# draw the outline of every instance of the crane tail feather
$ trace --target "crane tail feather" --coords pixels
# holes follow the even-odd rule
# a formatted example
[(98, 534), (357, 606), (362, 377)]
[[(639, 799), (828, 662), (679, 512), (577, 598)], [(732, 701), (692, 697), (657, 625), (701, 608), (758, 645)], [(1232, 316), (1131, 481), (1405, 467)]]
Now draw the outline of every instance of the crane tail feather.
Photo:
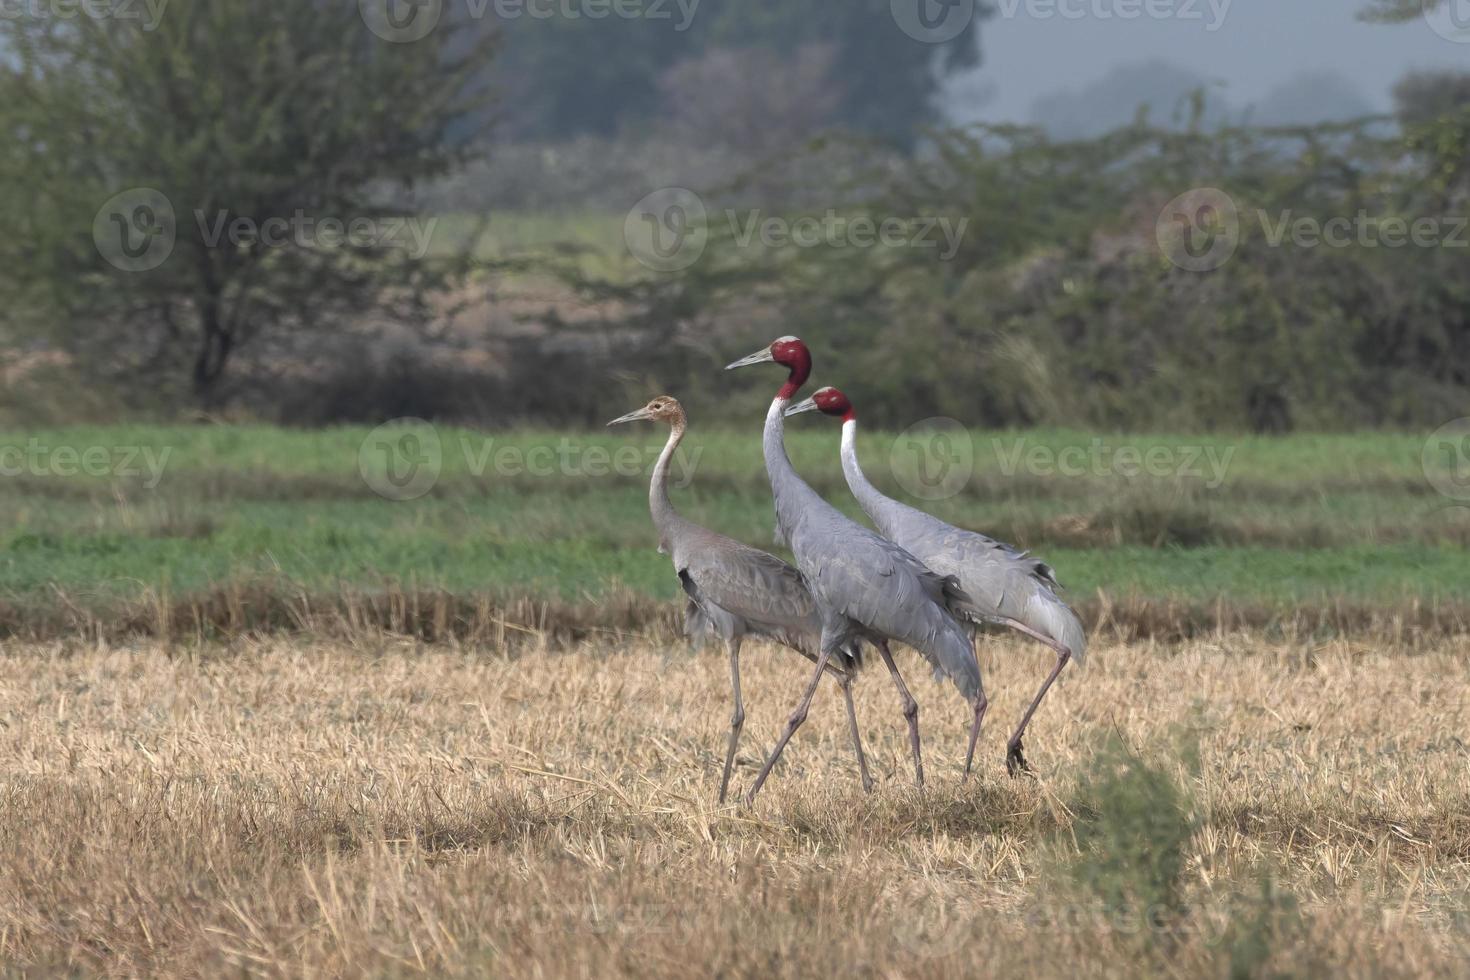
[(1085, 630), (1078, 616), (1067, 604), (1052, 596), (1036, 597), (1029, 605), (1027, 624), (1065, 646), (1079, 667), (1085, 664), (1087, 648), (1087, 638)]

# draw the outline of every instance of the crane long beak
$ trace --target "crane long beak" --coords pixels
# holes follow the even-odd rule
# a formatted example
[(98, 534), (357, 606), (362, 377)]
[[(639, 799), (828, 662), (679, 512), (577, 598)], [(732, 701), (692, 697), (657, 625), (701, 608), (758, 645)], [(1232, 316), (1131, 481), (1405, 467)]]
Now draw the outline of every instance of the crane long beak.
[(774, 355), (768, 347), (727, 365), (726, 371), (766, 363), (774, 362)]
[(630, 422), (651, 420), (651, 416), (646, 407), (627, 414), (611, 421), (607, 424), (609, 427)]
[(819, 408), (814, 397), (805, 400), (795, 405), (788, 407), (783, 414), (788, 417), (819, 410)]

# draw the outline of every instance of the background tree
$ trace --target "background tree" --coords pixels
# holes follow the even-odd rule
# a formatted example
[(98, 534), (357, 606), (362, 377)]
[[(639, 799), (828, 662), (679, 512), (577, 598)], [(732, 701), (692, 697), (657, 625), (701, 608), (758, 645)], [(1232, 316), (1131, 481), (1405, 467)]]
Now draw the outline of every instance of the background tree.
[(1445, 0), (1370, 0), (1369, 4), (1360, 13), (1360, 17), (1364, 20), (1376, 22), (1395, 23), (1406, 21), (1439, 8), (1444, 4)]
[(841, 85), (832, 74), (837, 51), (831, 44), (812, 44), (799, 49), (789, 61), (768, 50), (711, 49), (700, 57), (675, 64), (659, 81), (668, 110), (668, 126), (674, 136), (689, 145), (706, 146), (739, 153), (758, 161), (796, 145), (828, 124), (841, 101)]
[[(925, 126), (939, 119), (935, 101), (943, 76), (979, 65), (979, 24), (990, 11), (982, 3), (959, 36), (939, 46), (914, 41), (897, 25), (888, 0), (845, 0), (841, 3), (794, 4), (787, 0), (704, 0), (685, 24), (677, 4), (662, 5), (669, 19), (529, 17), (500, 22), (505, 34), (504, 56), (492, 67), (495, 89), (505, 93), (507, 137), (554, 140), (586, 134), (611, 135), (654, 122), (660, 110), (659, 83), (672, 65), (698, 59), (712, 48), (742, 51), (764, 49), (793, 64), (815, 46), (829, 46), (833, 54), (831, 73), (839, 88), (834, 120), (847, 128), (909, 146)], [(762, 62), (751, 60), (742, 70), (755, 76), (765, 70)]]
[(0, 276), (0, 321), (19, 334), (44, 329), (95, 376), (126, 376), (132, 389), (188, 390), (206, 406), (218, 402), (222, 378), (243, 349), (345, 325), (369, 309), (392, 308), (406, 320), (426, 318), (429, 296), (459, 270), (451, 263), (434, 259), (405, 223), (413, 212), (401, 203), (419, 182), (449, 172), (468, 149), (445, 139), (450, 128), (484, 109), (484, 94), (469, 84), (489, 45), (458, 46), (451, 25), (418, 44), (392, 44), (372, 34), (353, 3), (260, 4), (250, 0), (172, 0), (155, 26), (127, 18), (0, 19), (10, 58), (0, 68), (0, 126), (10, 137), (0, 156), (3, 203), (20, 234), (8, 236)]

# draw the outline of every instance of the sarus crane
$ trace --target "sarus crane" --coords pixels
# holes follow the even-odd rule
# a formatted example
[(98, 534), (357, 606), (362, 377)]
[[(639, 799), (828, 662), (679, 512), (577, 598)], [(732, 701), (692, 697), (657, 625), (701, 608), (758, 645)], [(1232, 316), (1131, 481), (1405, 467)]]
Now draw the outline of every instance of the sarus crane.
[[(677, 399), (666, 395), (655, 398), (643, 408), (611, 421), (609, 426), (641, 421), (663, 422), (671, 426), (670, 436), (653, 471), (649, 498), (652, 520), (660, 536), (659, 553), (670, 556), (686, 596), (685, 631), (693, 640), (712, 635), (724, 640), (729, 656), (734, 705), (719, 798), (724, 804), (745, 716), (741, 690), (739, 658), (744, 637), (757, 636), (783, 644), (817, 663), (823, 628), (814, 601), (799, 571), (784, 561), (688, 521), (674, 509), (668, 493), (669, 470), (675, 454), (687, 431), (687, 416)], [(871, 791), (872, 782), (866, 763), (851, 692), (852, 675), (861, 664), (861, 648), (854, 638), (820, 659), (843, 691), (855, 754), (865, 791)]]
[(765, 462), (773, 492), (779, 532), (788, 543), (816, 601), (822, 625), (817, 670), (747, 798), (753, 800), (792, 736), (805, 720), (827, 660), (846, 645), (862, 638), (877, 648), (896, 685), (908, 726), (917, 786), (924, 786), (917, 706), (889, 652), (889, 640), (899, 641), (922, 653), (940, 676), (948, 677), (966, 698), (983, 707), (984, 699), (980, 673), (968, 632), (957, 617), (967, 601), (956, 580), (935, 574), (900, 546), (843, 516), (800, 478), (788, 458), (784, 443), (785, 410), (810, 376), (811, 356), (804, 343), (793, 337), (783, 337), (761, 350), (728, 366), (727, 370), (771, 362), (786, 368), (790, 374), (768, 410), (763, 437)]
[[(814, 411), (842, 419), (841, 462), (849, 488), (880, 532), (924, 562), (934, 572), (955, 577), (972, 602), (964, 615), (977, 627), (990, 623), (1027, 635), (1047, 646), (1057, 655), (1055, 665), (1008, 741), (1006, 767), (1012, 774), (1029, 768), (1022, 751), (1022, 737), (1037, 708), (1070, 659), (1084, 662), (1087, 636), (1077, 615), (1059, 596), (1060, 585), (1051, 566), (1010, 545), (952, 525), (880, 493), (863, 473), (856, 451), (857, 417), (850, 400), (839, 390), (828, 386), (786, 412), (788, 416)], [(965, 776), (970, 772), (982, 714), (976, 714), (966, 759)]]

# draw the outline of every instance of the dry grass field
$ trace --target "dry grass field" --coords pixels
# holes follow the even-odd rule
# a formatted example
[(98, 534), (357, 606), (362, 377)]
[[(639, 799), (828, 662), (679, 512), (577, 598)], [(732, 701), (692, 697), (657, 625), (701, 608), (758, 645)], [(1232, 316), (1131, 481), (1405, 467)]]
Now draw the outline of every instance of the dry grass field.
[[(10, 645), (0, 665), (0, 973), (135, 976), (956, 976), (1464, 975), (1470, 967), (1470, 644), (1449, 639), (1414, 653), (1370, 643), (1286, 644), (1244, 634), (1172, 646), (1101, 644), (1085, 669), (1064, 676), (1027, 741), (1037, 779), (1007, 779), (1002, 765), (1004, 732), (1046, 669), (1040, 649), (989, 640), (982, 651), (995, 706), (983, 740), (980, 778), (959, 785), (967, 710), (954, 693), (927, 680), (910, 654), (903, 659), (921, 705), (930, 787), (922, 796), (911, 789), (902, 721), (887, 677), (871, 672), (858, 684), (859, 710), (879, 786), (869, 798), (859, 788), (836, 690), (829, 685), (754, 809), (713, 805), (729, 709), (724, 658), (639, 643), (499, 653), (386, 639), (262, 641), (215, 647)], [(784, 720), (806, 671), (790, 654), (756, 646), (745, 656), (748, 721), (737, 781), (743, 787)], [(1121, 862), (1155, 863), (1182, 825), (1182, 863), (1167, 906), (1148, 910), (1107, 898), (1134, 878), (1097, 856), (1130, 836), (1129, 818), (1153, 828)]]

